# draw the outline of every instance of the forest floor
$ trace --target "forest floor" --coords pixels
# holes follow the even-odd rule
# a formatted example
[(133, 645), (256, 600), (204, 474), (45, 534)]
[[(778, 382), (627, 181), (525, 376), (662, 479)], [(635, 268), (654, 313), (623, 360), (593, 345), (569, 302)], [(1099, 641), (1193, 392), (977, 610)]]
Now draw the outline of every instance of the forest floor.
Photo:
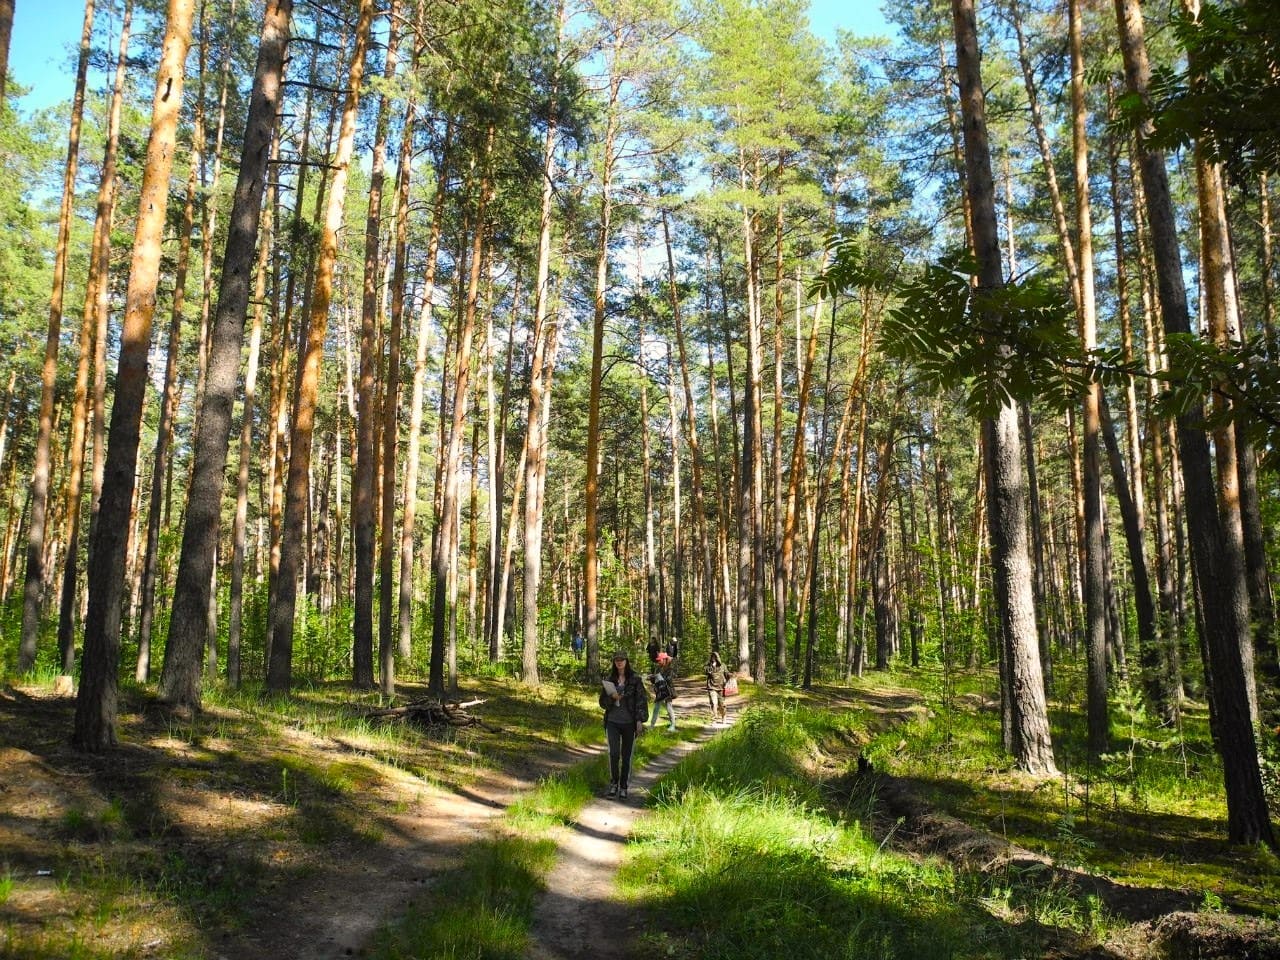
[(75, 701), (36, 688), (10, 687), (0, 690), (0, 956), (32, 958), (337, 958), (358, 953), (379, 925), (456, 864), (461, 851), (529, 785), (600, 751), (578, 732), (598, 725), (595, 706), (567, 695), (549, 700), (509, 683), (479, 681), (466, 684), (461, 698), (487, 700), (479, 709), (490, 729), (467, 727), (425, 733), (402, 725), (373, 725), (359, 718), (372, 704), (342, 703), (331, 689), (298, 694), (290, 717), (246, 700), (233, 706), (211, 705), (197, 718), (179, 722), (134, 693), (121, 711), (121, 749), (103, 756), (78, 755), (67, 743)]
[[(121, 749), (105, 756), (85, 756), (67, 744), (75, 702), (38, 686), (0, 688), (0, 958), (223, 958), (231, 960), (301, 957), (329, 960), (363, 954), (381, 925), (407, 911), (426, 889), (455, 876), (467, 847), (490, 834), (498, 817), (533, 785), (603, 752), (597, 709), (585, 692), (550, 688), (539, 693), (509, 682), (478, 680), (465, 683), (458, 699), (485, 701), (471, 711), (484, 725), (424, 732), (402, 724), (371, 724), (361, 718), (374, 703), (355, 701), (341, 685), (298, 693), (290, 716), (247, 698), (209, 705), (197, 718), (177, 720), (136, 691), (127, 691), (121, 714)], [(695, 745), (684, 742), (637, 775), (628, 805), (609, 800), (605, 813), (639, 815), (645, 786)], [(677, 706), (684, 727), (706, 723), (701, 684), (681, 682)]]
[[(119, 751), (99, 757), (78, 755), (67, 744), (74, 702), (40, 687), (0, 688), (0, 956), (27, 960), (127, 958), (258, 960), (299, 957), (333, 960), (365, 954), (382, 925), (412, 910), (425, 894), (456, 881), (467, 850), (496, 832), (502, 815), (534, 786), (602, 753), (598, 711), (587, 689), (551, 684), (539, 692), (502, 680), (465, 682), (458, 699), (484, 701), (472, 710), (485, 724), (425, 732), (404, 724), (366, 719), (377, 696), (355, 694), (342, 684), (298, 691), (289, 703), (264, 703), (250, 695), (216, 699), (195, 719), (175, 720), (137, 690), (125, 691)], [(595, 956), (599, 930), (628, 931), (650, 920), (637, 904), (617, 895), (612, 881), (653, 782), (722, 729), (704, 726), (707, 712), (700, 684), (688, 681), (678, 690), (681, 734), (645, 733), (649, 763), (634, 775), (628, 801), (597, 799), (554, 830), (557, 858), (533, 915), (531, 956), (538, 960)], [(1029, 852), (918, 777), (876, 774), (883, 842), (918, 857), (941, 857), (966, 870), (977, 860), (1041, 872), (1053, 885), (1079, 881), (1084, 874), (1059, 868), (1045, 852)], [(1155, 940), (1154, 923), (1165, 923), (1167, 943), (1189, 929), (1190, 956), (1278, 956), (1274, 923), (1232, 919), (1220, 903), (1214, 937), (1232, 923), (1245, 931), (1215, 953), (1186, 912), (1204, 895), (1174, 884), (1138, 889), (1104, 879), (1082, 883), (1079, 896), (1099, 898), (1122, 924), (1104, 947), (1064, 936), (1055, 956), (1142, 957)], [(817, 701), (859, 711), (859, 733), (822, 744), (822, 777), (836, 792), (861, 790), (854, 761), (865, 752), (880, 757), (917, 750), (909, 730), (933, 722), (920, 694), (908, 689), (868, 685), (816, 690)], [(1244, 863), (1237, 884), (1244, 889), (1257, 866)]]

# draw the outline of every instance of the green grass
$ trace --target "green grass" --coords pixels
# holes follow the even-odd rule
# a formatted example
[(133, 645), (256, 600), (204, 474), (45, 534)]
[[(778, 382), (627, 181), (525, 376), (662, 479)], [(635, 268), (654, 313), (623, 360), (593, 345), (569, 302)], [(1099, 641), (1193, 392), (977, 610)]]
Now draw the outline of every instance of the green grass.
[(1058, 926), (1090, 936), (1104, 921), (1095, 905), (1074, 905), (1069, 897), (1049, 891), (1032, 894), (1013, 877), (996, 880), (960, 873), (943, 864), (899, 856), (873, 837), (857, 816), (870, 806), (870, 798), (841, 796), (823, 781), (829, 762), (819, 744), (866, 724), (867, 715), (859, 710), (832, 711), (800, 705), (793, 699), (751, 708), (734, 730), (681, 763), (655, 792), (656, 813), (639, 824), (635, 849), (619, 876), (624, 890), (652, 919), (645, 949), (695, 960), (772, 958), (784, 956), (792, 960), (1004, 957), (1040, 955), (1049, 940), (1071, 935), (1046, 930)]
[(906, 779), (935, 806), (971, 824), (1053, 857), (1059, 864), (1105, 875), (1129, 885), (1187, 890), (1195, 899), (1218, 899), (1232, 909), (1280, 917), (1280, 861), (1265, 847), (1235, 848), (1226, 843), (1226, 815), (1220, 761), (1213, 747), (1204, 705), (1186, 704), (1178, 727), (1161, 726), (1146, 714), (1139, 699), (1122, 686), (1113, 692), (1111, 708), (1112, 749), (1097, 764), (1086, 761), (1084, 714), (1073, 697), (1082, 685), (1079, 672), (1059, 667), (1056, 692), (1065, 699), (1050, 702), (1052, 733), (1060, 776), (1050, 781), (1036, 781), (1018, 774), (1001, 745), (996, 680), (989, 672), (963, 675), (963, 688), (969, 696), (941, 697), (935, 675), (923, 670), (909, 675), (924, 688), (932, 714), (878, 735), (864, 751), (878, 768)]
[[(204, 711), (190, 717), (175, 717), (156, 703), (151, 689), (126, 682), (121, 685), (120, 732), (130, 762), (106, 765), (74, 753), (65, 744), (73, 707), (71, 700), (47, 698), (29, 676), (31, 696), (18, 689), (0, 699), (0, 723), (5, 742), (72, 774), (49, 787), (54, 801), (33, 825), (39, 836), (0, 859), (0, 956), (49, 957), (142, 956), (141, 942), (161, 942), (166, 958), (216, 954), (222, 938), (261, 921), (256, 912), (286, 893), (298, 878), (324, 869), (327, 858), (355, 856), (399, 829), (389, 819), (419, 804), (424, 783), (456, 790), (499, 768), (527, 776), (531, 764), (571, 746), (602, 740), (597, 706), (585, 685), (548, 685), (536, 692), (498, 676), (465, 683), (457, 698), (485, 700), (472, 711), (497, 731), (469, 727), (426, 731), (405, 723), (369, 719), (368, 710), (385, 704), (376, 692), (354, 691), (346, 683), (300, 683), (292, 698), (270, 698), (254, 683), (234, 691), (218, 685), (205, 691)], [(553, 816), (568, 816), (574, 805), (565, 790), (592, 791), (588, 781), (545, 788)], [(422, 687), (404, 683), (400, 702), (424, 695)], [(43, 904), (36, 915), (27, 910), (33, 901)], [(44, 670), (46, 688), (54, 673)]]

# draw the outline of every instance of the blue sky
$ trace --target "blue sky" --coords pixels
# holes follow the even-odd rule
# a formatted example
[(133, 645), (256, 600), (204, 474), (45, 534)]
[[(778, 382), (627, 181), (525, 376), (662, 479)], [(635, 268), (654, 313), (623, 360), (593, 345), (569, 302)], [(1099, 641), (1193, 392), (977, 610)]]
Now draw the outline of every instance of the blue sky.
[[(32, 91), (21, 102), (26, 109), (31, 110), (70, 99), (73, 81), (70, 52), (78, 42), (84, 9), (83, 0), (16, 0), (10, 59), (10, 72), (17, 82)], [(881, 4), (892, 0), (812, 0), (810, 10), (811, 25), (816, 33), (829, 39), (834, 37), (836, 29), (846, 29), (860, 35), (882, 35), (889, 32), (881, 12)], [(102, 85), (102, 78), (91, 78), (91, 84)]]

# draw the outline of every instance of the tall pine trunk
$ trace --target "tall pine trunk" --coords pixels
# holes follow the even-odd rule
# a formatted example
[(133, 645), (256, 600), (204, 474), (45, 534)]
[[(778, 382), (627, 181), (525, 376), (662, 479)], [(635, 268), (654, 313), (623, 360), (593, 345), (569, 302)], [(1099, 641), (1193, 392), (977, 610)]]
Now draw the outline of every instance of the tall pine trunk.
[(70, 119), (53, 268), (53, 280), (46, 342), (41, 378), (42, 385), (32, 479), (23, 611), (17, 668), (17, 673), (26, 673), (33, 668), (36, 658), (44, 584), (47, 511), (51, 470), (54, 406), (66, 271), (73, 214), (86, 81), (94, 17), (94, 0), (86, 0)]
[(342, 223), (366, 53), (374, 10), (373, 0), (361, 0), (354, 37), (336, 153), (331, 163), (332, 173), (310, 300), (305, 345), (299, 359), (298, 385), (293, 407), (292, 431), (275, 606), (270, 616), (272, 643), (267, 679), (268, 690), (286, 694), (291, 686), (294, 616), (296, 607), (298, 580), (303, 564), (303, 539), (306, 527), (311, 464), (311, 449), (317, 397), (337, 255), (337, 235)]
[(273, 0), (266, 8), (229, 227), (208, 356), (206, 386), (195, 435), (186, 516), (160, 690), (161, 699), (183, 709), (199, 709), (201, 698), (200, 651), (208, 640), (209, 612), (219, 536), (223, 485), (246, 318), (276, 117), (279, 107), (293, 0)]
[[(1006, 402), (995, 417), (985, 421), (988, 516), (995, 590), (1012, 684), (1015, 758), (1020, 768), (1040, 776), (1056, 775), (1035, 628), (1017, 411), (1013, 403)], [(956, 61), (964, 126), (964, 148), (970, 206), (973, 213), (975, 254), (979, 267), (979, 288), (994, 292), (1004, 287), (1000, 253), (975, 14), (973, 0), (952, 0), (956, 45)], [(997, 349), (1008, 352), (1007, 344), (992, 344)]]
[(158, 71), (130, 270), (98, 521), (92, 538), (88, 612), (85, 627), (85, 647), (72, 739), (77, 748), (92, 753), (113, 747), (116, 743), (117, 681), (126, 556), (132, 523), (139, 435), (147, 380), (148, 353), (159, 278), (163, 233), (181, 104), (185, 61), (190, 39), (194, 0), (170, 0)]
[[(81, 510), (89, 401), (89, 378), (95, 343), (98, 301), (106, 296), (110, 270), (111, 228), (114, 210), (116, 169), (123, 95), (132, 12), (132, 0), (126, 0), (122, 20), (118, 54), (109, 109), (103, 162), (100, 176), (80, 332), (80, 350), (75, 383), (65, 501), (66, 549), (59, 609), (58, 638), (63, 673), (70, 674), (74, 668), (74, 642), (77, 590), (79, 579), (79, 549)], [(3, 80), (3, 71), (0, 67), (0, 84)]]
[[(1083, 546), (1087, 673), (1087, 735), (1089, 755), (1095, 761), (1108, 749), (1109, 735), (1107, 691), (1105, 569), (1103, 543), (1103, 516), (1099, 448), (1101, 384), (1092, 381), (1086, 389), (1082, 413), (1082, 475), (1085, 537)], [(1068, 0), (1071, 65), (1071, 93), (1079, 289), (1078, 306), (1079, 329), (1083, 350), (1090, 351), (1097, 347), (1097, 329), (1088, 161), (1087, 122), (1080, 0)]]
[[(1242, 575), (1228, 566), (1220, 516), (1215, 497), (1208, 442), (1200, 426), (1200, 411), (1189, 411), (1178, 418), (1177, 441), (1182, 467), (1188, 533), (1205, 629), (1203, 644), (1212, 673), (1217, 741), (1222, 756), (1228, 811), (1228, 838), (1235, 843), (1275, 842), (1263, 790), (1253, 727), (1250, 719), (1247, 686), (1241, 649), (1249, 641), (1247, 621), (1241, 621), (1248, 602)], [(1138, 129), (1139, 158), (1156, 267), (1159, 301), (1166, 334), (1191, 335), (1176, 224), (1163, 154), (1145, 145), (1152, 131), (1149, 122)], [(1147, 100), (1150, 78), (1141, 7), (1138, 0), (1115, 0), (1127, 86), (1132, 94)]]

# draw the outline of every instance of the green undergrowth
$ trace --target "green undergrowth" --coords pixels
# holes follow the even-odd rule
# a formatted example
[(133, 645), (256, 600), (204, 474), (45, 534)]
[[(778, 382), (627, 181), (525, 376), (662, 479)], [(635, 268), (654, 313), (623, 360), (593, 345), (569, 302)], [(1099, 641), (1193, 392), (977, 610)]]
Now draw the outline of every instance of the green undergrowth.
[(937, 808), (1020, 845), (1051, 856), (1059, 865), (1101, 874), (1130, 885), (1183, 891), (1207, 909), (1228, 909), (1274, 917), (1280, 916), (1280, 860), (1264, 847), (1234, 847), (1226, 842), (1226, 812), (1220, 761), (1214, 749), (1203, 704), (1186, 704), (1178, 725), (1161, 725), (1146, 714), (1139, 698), (1123, 687), (1113, 691), (1111, 710), (1111, 750), (1097, 763), (1087, 762), (1079, 676), (1060, 669), (1050, 714), (1058, 777), (1034, 780), (1019, 773), (1001, 746), (996, 678), (989, 673), (965, 674), (947, 697), (940, 695), (936, 677), (923, 670), (903, 680), (922, 684), (930, 710), (874, 738), (864, 752), (878, 769), (909, 780), (913, 789)]
[(1043, 955), (1048, 944), (1098, 935), (1104, 922), (1096, 906), (1051, 893), (1031, 893), (1015, 884), (961, 873), (940, 862), (923, 862), (896, 853), (871, 835), (864, 819), (875, 801), (870, 795), (838, 787), (822, 744), (854, 741), (869, 721), (866, 710), (809, 706), (792, 699), (755, 706), (732, 731), (682, 762), (654, 791), (655, 814), (639, 824), (634, 851), (619, 875), (624, 892), (652, 918), (642, 951), (697, 960), (786, 957), (790, 960), (988, 958)]

